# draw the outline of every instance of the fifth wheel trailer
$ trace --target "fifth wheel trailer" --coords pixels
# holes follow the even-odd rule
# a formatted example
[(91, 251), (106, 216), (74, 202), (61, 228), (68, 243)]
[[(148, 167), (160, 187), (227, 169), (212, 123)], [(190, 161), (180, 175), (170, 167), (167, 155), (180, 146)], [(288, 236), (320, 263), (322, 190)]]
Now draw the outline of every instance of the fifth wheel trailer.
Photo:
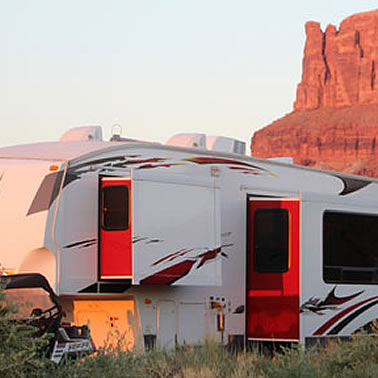
[(295, 342), (305, 345), (335, 337), (348, 337), (363, 328), (369, 331), (378, 316), (378, 180), (310, 169), (280, 162), (248, 157), (242, 154), (242, 143), (231, 139), (194, 134), (177, 136), (167, 145), (114, 138), (108, 142), (102, 141), (99, 129), (87, 127), (71, 131), (60, 141), (0, 148), (0, 263), (3, 274), (39, 273), (45, 276), (55, 291), (65, 311), (67, 320), (77, 324), (89, 324), (95, 344), (122, 342), (128, 348), (171, 347), (182, 344), (198, 344), (210, 339), (222, 344), (250, 341)]

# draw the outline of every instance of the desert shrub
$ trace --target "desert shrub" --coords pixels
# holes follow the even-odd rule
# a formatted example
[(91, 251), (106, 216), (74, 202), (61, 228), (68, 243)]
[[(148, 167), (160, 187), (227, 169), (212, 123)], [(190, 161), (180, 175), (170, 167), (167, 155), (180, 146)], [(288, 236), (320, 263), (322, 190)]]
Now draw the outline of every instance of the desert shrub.
[[(3, 344), (0, 350), (0, 377), (53, 377), (101, 378), (105, 377), (116, 378), (126, 377), (179, 378), (208, 378), (212, 377), (229, 378), (257, 377), (261, 378), (286, 377), (378, 377), (378, 336), (364, 336), (356, 337), (350, 342), (332, 344), (326, 348), (304, 350), (301, 346), (283, 349), (271, 355), (264, 355), (255, 350), (234, 354), (213, 343), (208, 343), (202, 346), (184, 346), (171, 350), (156, 350), (143, 353), (125, 352), (122, 347), (122, 340), (117, 346), (100, 348), (94, 355), (88, 356), (80, 360), (68, 361), (63, 365), (54, 365), (41, 355), (40, 351), (49, 341), (45, 338), (34, 338), (35, 331), (32, 327), (11, 322), (11, 314), (16, 310), (10, 305), (0, 305), (0, 336)], [(0, 290), (0, 303), (4, 304), (4, 295)]]
[(124, 377), (183, 378), (209, 378), (217, 377), (221, 378), (236, 377), (264, 377), (263, 368), (269, 358), (260, 356), (256, 353), (241, 353), (237, 355), (228, 352), (224, 348), (211, 343), (200, 346), (188, 346), (180, 347), (174, 350), (158, 350), (147, 352), (143, 354), (136, 354), (115, 349), (111, 350), (104, 348), (100, 349), (95, 356), (88, 357), (79, 362), (67, 364), (56, 371), (56, 378), (68, 376), (72, 377), (95, 378), (105, 377), (118, 378)]
[(318, 352), (313, 349), (307, 350), (306, 351), (300, 346), (292, 346), (294, 347), (284, 349), (275, 353), (272, 359), (264, 367), (263, 371), (265, 377), (281, 377), (285, 378), (298, 377), (309, 378), (322, 376), (321, 368), (319, 365)]
[(45, 350), (49, 342), (49, 335), (45, 335), (41, 337), (35, 337), (36, 329), (32, 326), (15, 321), (12, 317), (17, 311), (17, 306), (8, 301), (4, 293), (0, 287), (0, 338), (1, 342), (0, 353), (0, 376), (4, 378), (9, 377), (38, 377), (41, 371), (47, 369), (51, 362), (43, 356), (43, 350)]
[(299, 346), (295, 348), (286, 349), (281, 353), (276, 353), (270, 363), (265, 366), (264, 372), (264, 376), (269, 377), (356, 377), (378, 377), (378, 336), (373, 336), (361, 335), (355, 337), (349, 342), (335, 342), (324, 348), (315, 348), (304, 350)]
[[(236, 354), (229, 353), (223, 348), (212, 343), (201, 346), (193, 346), (181, 347), (174, 350), (157, 350), (139, 354), (123, 351), (117, 348), (112, 349), (102, 348), (94, 356), (90, 356), (80, 361), (72, 362), (57, 368), (54, 374), (56, 378), (63, 377), (97, 378), (104, 377), (119, 378), (123, 377), (186, 378), (208, 378), (213, 377), (224, 378), (229, 377), (236, 378), (253, 377), (266, 378), (280, 377), (378, 377), (378, 337), (365, 337), (354, 338), (352, 342), (336, 343), (326, 348), (303, 350), (300, 346), (284, 349), (273, 356), (264, 356), (255, 351), (243, 352)], [(44, 376), (49, 377), (49, 371)]]
[(378, 377), (378, 335), (373, 336), (362, 335), (358, 336), (355, 336), (351, 342), (340, 343), (340, 342), (334, 344), (320, 352), (321, 356), (321, 365), (324, 373), (331, 377), (337, 376), (350, 377)]
[(215, 345), (206, 344), (208, 345), (195, 347), (195, 346), (182, 347), (175, 350), (157, 350), (140, 354), (129, 352), (125, 352), (116, 348), (110, 350), (106, 348), (102, 348), (97, 351), (96, 355), (84, 359), (78, 363), (73, 362), (59, 368), (56, 372), (56, 377), (99, 377), (110, 377), (114, 378), (129, 377), (183, 377), (188, 378), (193, 377), (230, 377), (234, 368), (234, 359), (236, 362), (236, 357), (231, 356), (222, 348)]

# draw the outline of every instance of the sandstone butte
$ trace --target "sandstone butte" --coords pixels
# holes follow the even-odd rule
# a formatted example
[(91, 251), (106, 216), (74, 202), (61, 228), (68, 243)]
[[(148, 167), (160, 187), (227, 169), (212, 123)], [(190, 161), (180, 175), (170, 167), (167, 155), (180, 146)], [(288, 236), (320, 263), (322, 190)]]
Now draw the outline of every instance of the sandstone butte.
[(293, 111), (282, 118), (256, 132), (252, 138), (251, 149), (253, 156), (266, 158), (279, 156), (292, 157), (295, 164), (370, 176), (378, 178), (378, 21), (378, 10), (351, 15), (341, 22), (339, 29), (332, 25), (327, 26), (326, 30), (322, 31), (318, 22), (307, 22), (305, 27), (306, 33), (306, 40), (304, 52), (302, 78), (297, 87), (297, 93)]

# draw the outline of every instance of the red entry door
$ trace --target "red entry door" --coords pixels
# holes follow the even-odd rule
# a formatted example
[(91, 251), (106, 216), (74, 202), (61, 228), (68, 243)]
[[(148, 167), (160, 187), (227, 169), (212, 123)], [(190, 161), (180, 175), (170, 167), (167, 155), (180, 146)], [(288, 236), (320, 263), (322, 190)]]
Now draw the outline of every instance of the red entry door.
[(286, 341), (299, 339), (299, 200), (295, 199), (255, 199), (250, 196), (248, 204), (249, 229), (248, 246), (248, 279), (247, 312), (248, 338), (257, 340)]
[(100, 220), (100, 267), (99, 271), (100, 279), (132, 279), (132, 230), (131, 207), (131, 178), (101, 177), (100, 188), (101, 188), (100, 199), (100, 212), (99, 216)]

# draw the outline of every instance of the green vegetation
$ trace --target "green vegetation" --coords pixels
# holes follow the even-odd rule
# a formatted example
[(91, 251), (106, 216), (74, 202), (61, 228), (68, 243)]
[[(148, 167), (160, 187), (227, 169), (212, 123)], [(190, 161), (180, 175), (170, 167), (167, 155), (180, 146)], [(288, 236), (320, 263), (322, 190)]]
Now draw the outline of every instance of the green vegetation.
[[(23, 376), (34, 377), (65, 377), (96, 378), (109, 377), (113, 378), (130, 377), (161, 377), (190, 378), (233, 377), (237, 378), (250, 377), (378, 377), (378, 337), (360, 337), (351, 342), (340, 344), (335, 344), (325, 349), (304, 351), (300, 348), (285, 349), (272, 357), (262, 356), (253, 351), (246, 353), (232, 354), (223, 348), (210, 344), (200, 347), (186, 347), (171, 351), (154, 351), (143, 354), (127, 353), (117, 350), (100, 349), (96, 354), (78, 361), (72, 361), (60, 366), (51, 365), (46, 360), (40, 360), (39, 365), (35, 364), (31, 366), (31, 361), (25, 362), (25, 358), (20, 357), (19, 363), (14, 363), (11, 371), (5, 369), (7, 359), (3, 351), (0, 361), (0, 376), (7, 377)], [(8, 349), (8, 353), (17, 355)], [(37, 362), (34, 357), (32, 361)]]
[(15, 321), (13, 316), (18, 310), (16, 305), (9, 303), (4, 294), (0, 289), (0, 377), (4, 378), (11, 377), (37, 377), (42, 370), (46, 372), (51, 364), (49, 360), (43, 357), (43, 351), (48, 347), (49, 341), (49, 336), (45, 335), (41, 337), (34, 337), (37, 329), (29, 325)]
[(324, 349), (312, 349), (304, 351), (300, 348), (283, 349), (272, 356), (262, 356), (255, 351), (231, 353), (225, 349), (210, 343), (203, 346), (179, 348), (171, 351), (158, 350), (142, 354), (138, 353), (124, 352), (119, 348), (112, 349), (106, 348), (101, 349), (94, 355), (79, 360), (69, 361), (62, 365), (57, 366), (44, 357), (42, 351), (48, 344), (48, 336), (35, 337), (35, 328), (13, 321), (12, 316), (17, 310), (14, 306), (6, 302), (4, 295), (0, 290), (0, 335), (1, 339), (0, 358), (0, 377), (39, 377), (65, 377), (95, 378), (109, 377), (113, 378), (124, 377), (169, 377), (173, 378), (248, 377), (357, 377), (378, 377), (378, 335), (370, 337), (366, 336), (358, 337), (347, 343), (335, 343)]
[(245, 353), (233, 354), (228, 352), (223, 348), (210, 344), (200, 347), (186, 347), (171, 351), (155, 351), (142, 354), (124, 353), (120, 351), (112, 351), (100, 350), (96, 356), (87, 358), (79, 363), (68, 364), (57, 369), (56, 377), (110, 377), (114, 378), (129, 377), (158, 377), (189, 378), (232, 377), (238, 378), (247, 377), (371, 377), (378, 377), (378, 337), (359, 337), (348, 343), (334, 344), (325, 349), (304, 351), (300, 348), (286, 349), (277, 353), (272, 357), (262, 356), (252, 351)]

